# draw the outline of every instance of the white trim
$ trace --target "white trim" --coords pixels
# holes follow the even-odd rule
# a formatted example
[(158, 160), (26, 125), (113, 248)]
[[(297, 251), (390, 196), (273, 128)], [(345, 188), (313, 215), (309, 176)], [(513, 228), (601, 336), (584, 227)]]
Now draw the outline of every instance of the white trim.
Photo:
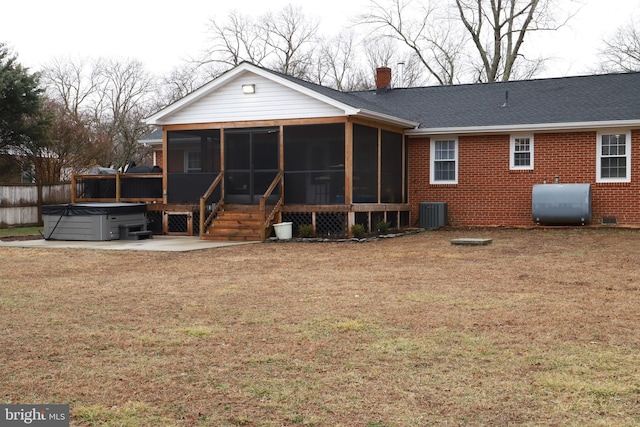
[[(458, 184), (458, 180), (459, 166), (458, 156), (459, 146), (457, 137), (452, 137), (448, 135), (444, 135), (440, 136), (432, 137), (430, 141), (430, 163), (429, 167), (430, 173), (430, 184), (439, 185)], [(455, 167), (455, 176), (454, 180), (435, 180), (435, 143), (441, 141), (454, 141), (454, 159), (449, 159), (454, 161)]]
[(375, 119), (381, 121), (407, 129), (415, 129), (420, 123), (392, 116), (363, 109), (359, 109), (357, 112), (356, 117), (365, 118)]
[[(631, 146), (632, 148), (631, 139), (631, 130), (627, 129), (610, 129), (606, 131), (597, 132), (596, 150), (597, 148), (596, 157), (596, 183), (626, 183), (631, 182)], [(602, 178), (601, 175), (602, 141), (602, 135), (611, 135), (614, 134), (625, 134), (625, 148), (626, 168), (626, 176), (623, 178)]]
[(345, 116), (354, 116), (375, 119), (405, 128), (415, 128), (420, 124), (416, 122), (364, 109), (360, 109), (338, 101), (330, 97), (275, 74), (265, 69), (261, 68), (249, 63), (243, 63), (213, 80), (190, 94), (159, 111), (144, 120), (146, 124), (162, 125), (164, 120), (168, 117), (185, 107), (208, 95), (229, 81), (243, 73), (247, 72), (257, 75), (312, 98), (342, 111)]
[[(184, 173), (195, 173), (202, 172), (202, 155), (200, 151), (194, 150), (185, 150), (184, 153)], [(189, 155), (191, 154), (197, 154), (197, 159), (198, 159), (200, 163), (200, 167), (198, 168), (190, 168), (189, 165)]]
[(572, 130), (576, 131), (593, 130), (616, 127), (616, 128), (625, 127), (633, 128), (640, 127), (640, 120), (607, 121), (578, 122), (558, 123), (523, 124), (519, 125), (505, 125), (464, 127), (434, 128), (423, 128), (407, 130), (406, 134), (411, 137), (419, 137), (435, 135), (454, 135), (477, 134), (504, 133), (520, 132), (523, 133), (531, 132), (554, 131)]
[(143, 146), (148, 147), (161, 146), (162, 144), (162, 139), (151, 139), (149, 140), (138, 140), (138, 143), (142, 144)]
[[(524, 134), (510, 134), (510, 149), (509, 153), (510, 163), (510, 170), (534, 170), (534, 134), (530, 133)], [(529, 139), (529, 146), (530, 164), (525, 166), (515, 166), (515, 139)]]

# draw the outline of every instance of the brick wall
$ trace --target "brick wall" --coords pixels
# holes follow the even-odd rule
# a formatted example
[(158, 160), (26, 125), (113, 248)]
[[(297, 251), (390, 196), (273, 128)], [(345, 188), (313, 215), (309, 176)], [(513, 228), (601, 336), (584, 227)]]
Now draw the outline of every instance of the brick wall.
[(616, 217), (619, 225), (640, 225), (640, 131), (632, 131), (631, 183), (596, 183), (596, 131), (592, 132), (546, 133), (534, 134), (534, 170), (521, 171), (511, 170), (509, 165), (510, 147), (509, 135), (459, 136), (458, 141), (458, 185), (430, 185), (429, 180), (430, 142), (428, 138), (411, 138), (408, 143), (409, 173), (409, 201), (411, 205), (411, 224), (417, 224), (419, 202), (448, 202), (448, 222), (453, 226), (473, 225), (502, 226), (534, 225), (531, 217), (532, 205), (531, 191), (534, 184), (553, 183), (557, 174), (561, 183), (592, 183), (592, 224), (600, 224), (603, 217)]
[(168, 161), (167, 170), (170, 173), (184, 173), (184, 150), (169, 150), (167, 161)]
[(156, 165), (162, 168), (163, 168), (163, 152), (160, 148), (160, 150), (154, 150), (155, 158), (154, 166), (156, 166)]

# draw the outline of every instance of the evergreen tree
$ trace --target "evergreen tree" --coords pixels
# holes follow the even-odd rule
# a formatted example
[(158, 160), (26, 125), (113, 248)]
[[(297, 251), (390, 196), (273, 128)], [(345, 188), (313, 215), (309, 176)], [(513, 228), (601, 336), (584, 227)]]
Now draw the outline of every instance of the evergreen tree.
[(17, 62), (17, 57), (11, 53), (4, 43), (0, 43), (0, 150), (11, 148), (18, 151), (27, 144), (41, 140), (46, 130), (46, 120), (43, 116), (42, 111), (43, 90), (39, 86), (39, 74), (29, 74), (29, 70)]

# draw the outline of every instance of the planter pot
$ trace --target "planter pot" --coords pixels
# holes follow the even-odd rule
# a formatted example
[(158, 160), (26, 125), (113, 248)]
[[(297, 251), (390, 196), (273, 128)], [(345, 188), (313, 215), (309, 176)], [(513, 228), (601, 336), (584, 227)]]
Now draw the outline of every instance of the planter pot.
[(292, 222), (282, 222), (284, 223), (280, 223), (274, 224), (275, 234), (276, 232), (276, 237), (280, 240), (288, 240), (292, 238)]

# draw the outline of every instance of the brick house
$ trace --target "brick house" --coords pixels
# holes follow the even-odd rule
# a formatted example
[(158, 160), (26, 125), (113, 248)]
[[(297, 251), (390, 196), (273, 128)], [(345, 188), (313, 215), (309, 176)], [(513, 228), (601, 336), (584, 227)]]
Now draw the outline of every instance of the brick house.
[(245, 62), (200, 89), (148, 118), (147, 123), (161, 127), (164, 204), (196, 204), (219, 175), (218, 181), (205, 203), (215, 209), (225, 204), (225, 211), (258, 204), (264, 195), (275, 207), (266, 225), (279, 220), (313, 224), (320, 234), (348, 232), (350, 225), (361, 222), (370, 229), (380, 220), (387, 220), (397, 227), (418, 225), (420, 202), (447, 202), (449, 224), (457, 226), (532, 226), (532, 187), (541, 183), (590, 184), (592, 196), (592, 224), (600, 224), (604, 219), (621, 225), (640, 226), (640, 73), (598, 75), (497, 83), (391, 89), (391, 69), (377, 69), (377, 89), (359, 92), (340, 92), (249, 64)]

